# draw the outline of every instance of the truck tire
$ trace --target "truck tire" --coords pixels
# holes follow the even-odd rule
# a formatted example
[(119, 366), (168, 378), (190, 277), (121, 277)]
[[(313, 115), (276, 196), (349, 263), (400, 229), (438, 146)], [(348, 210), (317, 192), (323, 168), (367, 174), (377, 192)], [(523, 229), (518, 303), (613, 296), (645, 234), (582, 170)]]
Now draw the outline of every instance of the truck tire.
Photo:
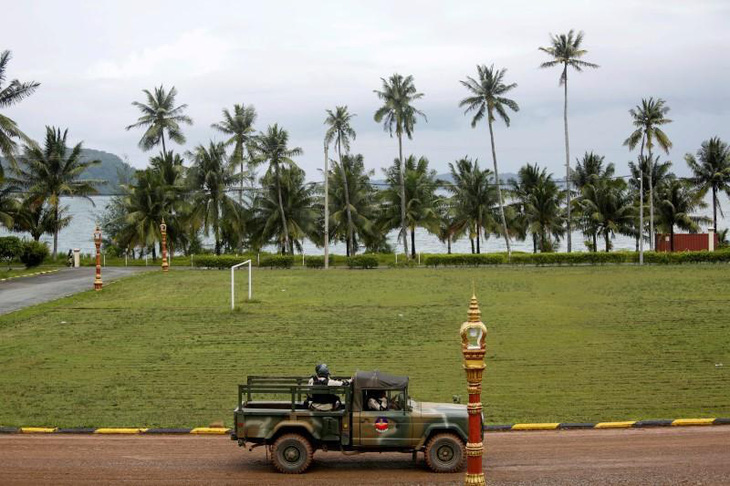
[(426, 446), (425, 453), (425, 458), (428, 466), (433, 472), (440, 473), (451, 473), (456, 472), (462, 469), (465, 462), (465, 448), (464, 444), (458, 436), (450, 433), (441, 433), (435, 435), (431, 438)]
[(292, 433), (283, 435), (276, 440), (272, 447), (272, 463), (279, 472), (287, 474), (299, 474), (305, 472), (311, 464), (313, 456), (313, 449), (311, 443), (306, 438), (301, 435)]

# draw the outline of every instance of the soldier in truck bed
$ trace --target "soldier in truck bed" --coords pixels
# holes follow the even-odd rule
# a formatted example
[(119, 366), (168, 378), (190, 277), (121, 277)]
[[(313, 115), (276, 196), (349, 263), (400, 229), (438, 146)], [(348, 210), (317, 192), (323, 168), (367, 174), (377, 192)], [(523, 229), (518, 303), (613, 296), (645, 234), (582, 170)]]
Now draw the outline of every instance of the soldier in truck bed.
[[(317, 393), (308, 398), (308, 406), (311, 410), (322, 411), (330, 411), (339, 409), (341, 405), (339, 397), (334, 394), (327, 394)], [(335, 380), (330, 378), (330, 372), (328, 366), (324, 363), (316, 364), (315, 373), (308, 381), (308, 386), (346, 386), (350, 384), (347, 380)]]

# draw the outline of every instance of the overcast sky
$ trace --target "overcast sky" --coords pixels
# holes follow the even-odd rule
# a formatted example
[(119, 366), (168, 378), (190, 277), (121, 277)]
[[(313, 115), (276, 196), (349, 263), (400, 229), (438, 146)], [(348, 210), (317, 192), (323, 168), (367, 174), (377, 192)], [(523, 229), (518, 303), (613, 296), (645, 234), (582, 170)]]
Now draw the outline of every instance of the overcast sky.
[(621, 144), (632, 129), (628, 110), (649, 95), (666, 99), (674, 122), (665, 129), (675, 144), (669, 156), (678, 174), (687, 174), (683, 154), (696, 151), (702, 141), (716, 134), (730, 141), (730, 1), (613, 1), (409, 2), (403, 1), (323, 2), (121, 1), (16, 1), (4, 6), (0, 50), (11, 49), (14, 57), (7, 72), (9, 79), (38, 80), (42, 85), (32, 97), (3, 112), (34, 138), (42, 137), (45, 124), (67, 127), (74, 141), (83, 140), (86, 146), (126, 156), (133, 167), (144, 168), (151, 153), (143, 153), (136, 147), (142, 131), (123, 129), (139, 117), (131, 102), (143, 99), (141, 89), (175, 85), (195, 124), (185, 128), (188, 148), (220, 137), (209, 126), (220, 119), (221, 109), (237, 103), (253, 104), (258, 112), (258, 130), (276, 121), (289, 131), (291, 144), (305, 150), (297, 161), (312, 180), (322, 163), (325, 109), (342, 103), (357, 115), (353, 123), (358, 135), (353, 147), (377, 173), (397, 156), (397, 142), (372, 120), (379, 103), (372, 91), (391, 73), (413, 74), (417, 88), (426, 96), (416, 105), (428, 115), (428, 122), (418, 122), (413, 140), (405, 143), (405, 152), (427, 156), (437, 171), (446, 172), (448, 163), (467, 154), (491, 165), (486, 124), (473, 129), (457, 103), (467, 94), (458, 81), (476, 73), (476, 63), (508, 68), (507, 81), (519, 83), (511, 95), (521, 108), (508, 128), (498, 123), (495, 136), (501, 171), (514, 172), (526, 162), (539, 162), (562, 177), (564, 158), (561, 89), (558, 85), (559, 69), (537, 69), (546, 58), (537, 48), (549, 44), (549, 33), (562, 33), (572, 28), (585, 31), (586, 60), (600, 64), (600, 69), (570, 74), (569, 91), (572, 162), (587, 150), (595, 150), (617, 165), (617, 174), (627, 174), (627, 161), (634, 156)]

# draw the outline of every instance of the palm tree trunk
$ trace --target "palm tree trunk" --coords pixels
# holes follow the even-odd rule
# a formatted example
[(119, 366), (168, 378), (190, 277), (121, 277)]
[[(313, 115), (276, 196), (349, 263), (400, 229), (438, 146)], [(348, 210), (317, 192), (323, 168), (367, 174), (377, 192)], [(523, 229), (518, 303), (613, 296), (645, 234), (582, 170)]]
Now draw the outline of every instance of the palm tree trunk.
[(471, 253), (474, 254), (475, 252), (474, 240), (471, 236), (470, 238), (471, 248)]
[(476, 254), (480, 254), (480, 234), (481, 232), (479, 228), (478, 227), (476, 238)]
[(279, 166), (277, 163), (275, 166), (275, 171), (277, 186), (279, 207), (281, 216), (285, 239), (284, 244), (283, 254), (287, 253), (289, 246), (289, 236), (288, 227), (285, 214), (281, 189), (281, 184), (279, 170)]
[(57, 257), (58, 237), (59, 227), (58, 229), (59, 209), (59, 197), (55, 198), (54, 211), (54, 226), (53, 247), (52, 259), (55, 261)]
[(674, 225), (672, 224), (670, 228), (670, 249), (673, 254), (674, 251)]
[(644, 137), (642, 137), (641, 145), (640, 150), (639, 165), (640, 173), (640, 186), (639, 190), (640, 194), (639, 223), (638, 240), (638, 246), (637, 250), (640, 254), (640, 264), (643, 264), (643, 237), (644, 225), (643, 186), (644, 173), (643, 166), (643, 159), (644, 141)]
[(533, 246), (533, 254), (536, 254), (537, 252), (537, 237), (535, 233), (532, 234)]
[(406, 197), (404, 175), (405, 169), (402, 150), (402, 134), (400, 130), (398, 130), (399, 154), (399, 161), (400, 167), (399, 174), (399, 178), (401, 193), (401, 231), (406, 258), (409, 258), (407, 236), (406, 213)]
[(593, 242), (593, 246), (592, 250), (593, 252), (597, 252), (597, 232), (595, 231), (594, 230), (592, 236)]
[(347, 174), (343, 164), (343, 161), (341, 151), (341, 144), (338, 139), (337, 143), (339, 162), (341, 171), (341, 175), (343, 179), (343, 187), (345, 194), (345, 198), (347, 221), (347, 239), (348, 255), (354, 252), (353, 237), (353, 228), (350, 204), (350, 198), (348, 185)]
[(490, 108), (488, 115), (490, 137), (493, 162), (495, 174), (495, 183), (497, 187), (501, 217), (502, 221), (504, 236), (508, 254), (508, 260), (511, 260), (511, 249), (505, 215), (502, 193), (500, 183), (496, 154), (492, 122), (492, 114)]
[(410, 232), (411, 240), (411, 256), (414, 260), (416, 257), (415, 236), (415, 228), (411, 228)]
[(166, 154), (166, 150), (164, 132), (164, 128), (161, 132), (161, 140), (163, 152), (163, 154)]
[(607, 230), (604, 234), (605, 242), (605, 251), (609, 253), (610, 245), (609, 233)]
[(567, 252), (570, 253), (572, 249), (571, 226), (571, 205), (570, 182), (570, 167), (569, 144), (568, 119), (567, 114), (568, 109), (567, 78), (567, 63), (564, 68), (564, 118), (565, 140), (566, 172), (566, 185), (567, 219)]
[(653, 177), (654, 173), (653, 169), (654, 165), (652, 154), (651, 146), (648, 147), (649, 165), (649, 180), (648, 178), (649, 186), (649, 195), (650, 217), (650, 250), (655, 250), (654, 216), (654, 204), (653, 181)]
[(452, 237), (450, 233), (447, 238), (447, 254), (451, 254), (452, 252), (451, 248), (452, 242)]
[(713, 185), (712, 192), (713, 216), (713, 232), (717, 234), (717, 189)]

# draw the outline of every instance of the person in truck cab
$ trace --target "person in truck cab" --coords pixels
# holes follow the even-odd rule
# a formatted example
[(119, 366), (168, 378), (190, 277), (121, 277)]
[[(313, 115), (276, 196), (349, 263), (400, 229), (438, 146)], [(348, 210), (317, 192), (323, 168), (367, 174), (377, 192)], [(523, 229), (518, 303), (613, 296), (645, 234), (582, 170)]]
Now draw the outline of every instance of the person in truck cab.
[(367, 401), (368, 410), (375, 411), (381, 411), (388, 410), (388, 401), (385, 390), (378, 391), (372, 392)]
[[(338, 410), (341, 405), (340, 399), (337, 395), (328, 393), (313, 393), (308, 399), (308, 406), (310, 410), (319, 411), (327, 411)], [(308, 386), (346, 386), (349, 384), (347, 380), (335, 380), (330, 377), (330, 372), (328, 366), (324, 363), (316, 364), (315, 373), (308, 381)]]

